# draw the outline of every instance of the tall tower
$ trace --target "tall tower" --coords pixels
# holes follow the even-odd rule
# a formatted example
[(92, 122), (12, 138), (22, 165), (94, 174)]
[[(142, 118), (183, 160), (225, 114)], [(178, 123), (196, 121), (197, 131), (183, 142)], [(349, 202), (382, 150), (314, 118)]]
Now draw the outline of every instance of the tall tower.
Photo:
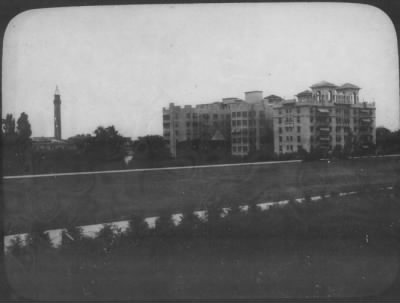
[(56, 88), (54, 96), (54, 135), (55, 139), (61, 140), (61, 100), (59, 90), (57, 85)]

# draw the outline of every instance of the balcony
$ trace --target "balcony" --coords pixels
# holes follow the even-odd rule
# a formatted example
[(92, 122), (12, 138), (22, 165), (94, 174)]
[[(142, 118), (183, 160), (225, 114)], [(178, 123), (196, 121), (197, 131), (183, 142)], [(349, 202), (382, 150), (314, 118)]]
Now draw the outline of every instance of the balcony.
[(361, 118), (360, 121), (361, 124), (364, 125), (368, 125), (372, 123), (374, 121), (370, 118)]
[(329, 110), (327, 109), (318, 108), (317, 111), (317, 115), (321, 115), (324, 116), (329, 115)]
[(330, 128), (328, 127), (322, 126), (318, 128), (320, 132), (330, 132)]

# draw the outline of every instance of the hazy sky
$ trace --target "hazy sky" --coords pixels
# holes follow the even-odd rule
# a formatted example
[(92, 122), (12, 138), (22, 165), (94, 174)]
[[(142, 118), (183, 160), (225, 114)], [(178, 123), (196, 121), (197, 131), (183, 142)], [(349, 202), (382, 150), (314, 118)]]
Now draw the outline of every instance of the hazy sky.
[(143, 134), (162, 134), (162, 108), (173, 102), (180, 105), (213, 102), (225, 97), (243, 97), (244, 92), (250, 90), (264, 90), (264, 95), (275, 94), (288, 98), (322, 80), (340, 84), (351, 82), (361, 87), (360, 96), (367, 101), (375, 101), (377, 109), (377, 124), (393, 129), (399, 128), (399, 81), (396, 33), (390, 19), (381, 11), (371, 6), (339, 3), (335, 4), (247, 4), (207, 4), (82, 7), (32, 10), (19, 15), (10, 22), (5, 36), (3, 63), (3, 114), (12, 113), (17, 117), (23, 110), (29, 115), (34, 136), (53, 136), (53, 93), (57, 84), (61, 92), (63, 139), (79, 133), (91, 133), (96, 127), (113, 125), (125, 136), (137, 137)]

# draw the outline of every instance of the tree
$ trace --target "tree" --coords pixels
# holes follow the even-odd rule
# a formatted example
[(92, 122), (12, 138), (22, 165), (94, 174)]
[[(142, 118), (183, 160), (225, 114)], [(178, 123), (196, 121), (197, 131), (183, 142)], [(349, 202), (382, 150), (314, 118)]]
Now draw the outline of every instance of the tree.
[(32, 250), (35, 254), (37, 254), (39, 250), (45, 250), (51, 248), (52, 246), (51, 240), (48, 232), (45, 231), (46, 228), (44, 224), (40, 222), (36, 222), (32, 224), (31, 232), (27, 235), (26, 242), (27, 247)]
[(23, 112), (20, 116), (17, 121), (17, 129), (18, 139), (22, 142), (24, 143), (28, 141), (29, 140), (32, 133), (31, 128), (31, 126), (28, 119), (28, 115), (27, 114)]
[(19, 235), (14, 238), (11, 239), (11, 242), (8, 251), (11, 254), (16, 257), (21, 257), (24, 251), (24, 247), (23, 242), (20, 236)]
[(164, 237), (166, 236), (170, 236), (174, 233), (175, 227), (171, 215), (167, 210), (163, 210), (158, 218), (156, 219), (154, 233), (158, 236)]
[(124, 150), (124, 144), (126, 139), (118, 133), (114, 126), (104, 127), (99, 125), (94, 132), (95, 136), (85, 135), (81, 135), (70, 138), (71, 141), (78, 143), (79, 152), (86, 157), (88, 162), (93, 163), (97, 163), (107, 161), (118, 161), (122, 160), (125, 153)]
[(134, 148), (135, 158), (140, 159), (153, 161), (156, 160), (162, 160), (169, 159), (171, 156), (170, 152), (167, 146), (167, 142), (162, 136), (156, 135), (148, 135), (143, 137), (139, 137), (137, 141), (136, 140), (134, 144)]
[(396, 153), (400, 152), (400, 132), (399, 130), (392, 132), (386, 128), (382, 127), (378, 127), (376, 130), (376, 141), (377, 151), (380, 153), (387, 154)]
[(100, 231), (98, 232), (95, 240), (100, 247), (99, 248), (104, 252), (102, 253), (106, 255), (109, 254), (114, 247), (116, 247), (118, 241), (121, 234), (120, 229), (115, 226), (111, 224), (103, 224), (103, 225)]
[(179, 226), (178, 224), (178, 228), (182, 235), (188, 237), (196, 236), (201, 234), (201, 228), (203, 225), (203, 221), (196, 215), (194, 211), (195, 211), (194, 207), (193, 207), (189, 205), (184, 208), (182, 216), (182, 221), (181, 219)]
[(15, 135), (15, 119), (14, 119), (12, 114), (7, 114), (5, 119), (2, 119), (2, 133), (4, 137), (7, 137)]
[(149, 231), (149, 227), (147, 223), (143, 214), (136, 214), (132, 215), (129, 221), (129, 226), (127, 232), (127, 236), (132, 239), (137, 240), (141, 239), (148, 235)]

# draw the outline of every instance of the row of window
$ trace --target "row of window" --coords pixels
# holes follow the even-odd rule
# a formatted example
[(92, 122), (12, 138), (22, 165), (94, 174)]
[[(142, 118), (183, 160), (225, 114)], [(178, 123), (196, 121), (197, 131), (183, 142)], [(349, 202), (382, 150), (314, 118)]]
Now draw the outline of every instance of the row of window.
[[(334, 112), (337, 114), (343, 114), (348, 116), (348, 115), (352, 114), (356, 115), (359, 114), (368, 115), (372, 115), (373, 113), (373, 109), (351, 109), (335, 108), (337, 109), (328, 108), (328, 113), (330, 113), (330, 114)], [(284, 109), (279, 109), (278, 112), (279, 115), (282, 115), (282, 113), (290, 114), (295, 112), (300, 115), (300, 108), (296, 108), (296, 110), (288, 109), (282, 110)], [(310, 110), (311, 114), (315, 113), (318, 111), (318, 107), (311, 107)]]
[[(293, 136), (286, 136), (286, 142), (293, 142)], [(297, 142), (301, 142), (301, 136), (297, 136)], [(281, 136), (279, 136), (279, 142), (283, 142), (283, 137)]]
[(235, 152), (233, 153), (237, 152), (241, 153), (242, 152), (248, 152), (248, 146), (232, 146), (232, 152)]
[[(285, 120), (285, 123), (293, 123), (293, 118), (286, 117), (284, 120)], [(282, 118), (278, 118), (278, 123), (281, 124), (282, 124)], [(298, 123), (300, 123), (300, 117), (296, 117), (297, 124)]]
[(248, 139), (247, 137), (244, 137), (240, 138), (232, 138), (232, 143), (234, 144), (238, 144), (242, 143), (246, 144), (248, 143)]
[[(291, 152), (295, 151), (293, 147), (295, 146), (292, 145), (286, 145), (286, 152)], [(283, 152), (283, 146), (281, 145), (279, 145), (279, 151), (282, 152)], [(303, 147), (301, 145), (297, 145), (297, 150), (299, 150)]]
[[(284, 109), (286, 110), (279, 109), (278, 111), (279, 115), (281, 115), (283, 111), (287, 114), (291, 114), (292, 113), (292, 109)], [(300, 114), (300, 108), (296, 108), (296, 113)]]
[[(294, 127), (284, 127), (285, 131), (288, 132), (292, 132), (294, 129)], [(299, 132), (300, 134), (301, 130), (301, 126), (297, 126), (297, 132)], [(282, 129), (284, 128), (280, 127), (278, 129), (279, 134), (280, 133), (282, 133)]]
[(233, 127), (238, 126), (254, 126), (256, 125), (256, 121), (254, 120), (232, 120), (232, 125)]

